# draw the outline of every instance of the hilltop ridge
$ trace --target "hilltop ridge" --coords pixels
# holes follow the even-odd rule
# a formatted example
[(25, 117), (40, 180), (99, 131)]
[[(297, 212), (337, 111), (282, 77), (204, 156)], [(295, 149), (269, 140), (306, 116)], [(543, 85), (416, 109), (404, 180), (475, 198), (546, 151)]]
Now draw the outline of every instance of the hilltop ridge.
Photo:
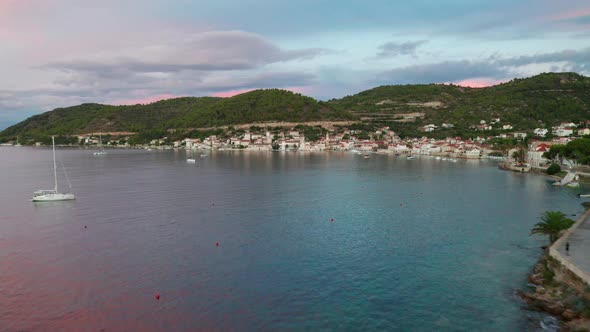
[(57, 109), (31, 117), (0, 132), (0, 141), (8, 141), (20, 135), (22, 141), (50, 135), (70, 135), (100, 131), (111, 132), (123, 131), (136, 132), (155, 130), (207, 128), (256, 122), (260, 123), (282, 121), (294, 123), (303, 123), (313, 121), (358, 121), (360, 128), (368, 129), (386, 125), (405, 135), (420, 135), (418, 127), (431, 123), (435, 124), (450, 123), (454, 126), (452, 130), (437, 132), (428, 135), (464, 135), (481, 120), (490, 121), (495, 118), (501, 118), (502, 123), (510, 124), (517, 130), (531, 130), (537, 127), (548, 127), (563, 121), (580, 121), (590, 119), (590, 78), (574, 73), (544, 73), (532, 77), (512, 80), (508, 82), (485, 88), (471, 88), (448, 84), (390, 85), (380, 86), (348, 96), (323, 102), (300, 94), (278, 89), (256, 90), (228, 98), (210, 97), (184, 97), (164, 100), (145, 105), (115, 106), (92, 103)]

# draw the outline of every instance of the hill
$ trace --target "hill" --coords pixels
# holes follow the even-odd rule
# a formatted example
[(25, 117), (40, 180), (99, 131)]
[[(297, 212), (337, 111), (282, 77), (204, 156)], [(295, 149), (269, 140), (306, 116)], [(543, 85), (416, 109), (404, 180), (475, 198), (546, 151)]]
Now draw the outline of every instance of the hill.
[[(590, 119), (590, 78), (573, 73), (547, 73), (523, 79), (515, 79), (509, 82), (486, 88), (469, 88), (453, 85), (440, 84), (381, 86), (339, 99), (321, 102), (302, 95), (279, 89), (256, 90), (229, 98), (201, 97), (188, 97), (165, 100), (146, 105), (118, 106), (88, 104), (58, 109), (34, 116), (1, 132), (0, 141), (12, 140), (19, 135), (22, 141), (47, 141), (50, 135), (67, 135), (103, 131), (131, 131), (145, 134), (144, 139), (157, 136), (169, 129), (185, 129), (274, 121), (305, 122), (312, 121), (359, 120), (351, 129), (370, 130), (387, 125), (403, 136), (423, 136), (417, 129), (421, 125), (451, 123), (455, 128), (435, 131), (426, 135), (439, 138), (451, 136), (474, 137), (483, 134), (472, 128), (483, 120), (489, 123), (494, 119), (501, 118), (501, 124), (511, 124), (515, 130), (528, 131), (538, 127), (550, 127), (564, 121), (580, 121)], [(485, 132), (486, 137), (500, 133), (497, 124), (494, 130)]]
[(165, 100), (145, 105), (117, 106), (94, 104), (85, 104), (65, 108), (61, 108), (31, 117), (0, 132), (0, 140), (8, 140), (20, 135), (23, 142), (28, 138), (45, 141), (48, 135), (68, 135), (104, 131), (112, 132), (117, 131), (143, 132), (156, 130), (197, 128), (267, 121), (289, 121), (298, 122), (332, 120), (350, 120), (356, 118), (349, 111), (335, 110), (326, 104), (290, 91), (275, 89), (253, 91), (228, 98), (202, 97), (187, 97)]
[(348, 110), (360, 117), (366, 125), (376, 126), (386, 124), (408, 134), (415, 133), (418, 125), (450, 123), (456, 127), (446, 132), (439, 132), (440, 135), (448, 135), (449, 131), (459, 135), (464, 134), (470, 127), (484, 120), (489, 123), (492, 119), (500, 118), (502, 124), (509, 124), (518, 130), (529, 130), (539, 127), (555, 125), (563, 121), (578, 121), (590, 119), (590, 78), (573, 73), (547, 73), (523, 79), (515, 79), (509, 82), (486, 88), (469, 88), (445, 84), (382, 86), (339, 99), (330, 100), (328, 104), (336, 109)]

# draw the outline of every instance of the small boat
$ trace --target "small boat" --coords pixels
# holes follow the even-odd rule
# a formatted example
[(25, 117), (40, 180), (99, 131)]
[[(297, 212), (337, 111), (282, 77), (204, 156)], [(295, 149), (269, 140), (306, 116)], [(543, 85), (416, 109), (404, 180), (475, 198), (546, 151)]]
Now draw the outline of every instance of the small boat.
[(409, 155), (408, 157), (407, 155), (407, 160), (412, 160), (415, 158), (413, 156)]
[(368, 159), (371, 157), (367, 154), (366, 154), (364, 155), (363, 156), (364, 159)]
[(578, 194), (577, 196), (581, 198), (590, 198), (590, 194)]
[(447, 158), (442, 158), (442, 161), (447, 161)]
[(573, 182), (571, 182), (565, 185), (568, 187), (575, 188), (581, 187), (580, 186), (579, 182), (571, 181)]
[(188, 158), (186, 159), (187, 163), (196, 163), (196, 160), (193, 158)]
[(209, 155), (205, 154), (201, 154), (200, 157), (203, 158), (207, 157)]
[(438, 156), (434, 159), (439, 160), (441, 160), (441, 158), (442, 157)]
[(67, 194), (58, 192), (57, 171), (57, 167), (55, 155), (55, 140), (53, 135), (52, 138), (52, 142), (54, 177), (54, 190), (39, 190), (35, 191), (32, 200), (34, 202), (64, 201), (71, 200), (75, 200), (75, 195), (72, 193)]
[(100, 156), (105, 155), (107, 154), (103, 147), (102, 146), (102, 137), (100, 133), (99, 138), (99, 151), (93, 152), (93, 155), (96, 156)]

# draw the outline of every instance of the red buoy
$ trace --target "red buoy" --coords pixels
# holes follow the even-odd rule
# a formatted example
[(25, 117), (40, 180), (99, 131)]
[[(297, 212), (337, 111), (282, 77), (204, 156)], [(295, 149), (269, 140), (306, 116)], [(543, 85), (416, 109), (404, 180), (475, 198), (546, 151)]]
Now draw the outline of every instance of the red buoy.
[(160, 299), (160, 295), (158, 294), (156, 294), (155, 299), (158, 300)]
[(84, 228), (87, 229), (87, 225), (85, 225)]
[(219, 247), (220, 243), (219, 245), (219, 242), (216, 242), (216, 246)]
[(332, 222), (335, 220), (332, 218), (329, 220)]

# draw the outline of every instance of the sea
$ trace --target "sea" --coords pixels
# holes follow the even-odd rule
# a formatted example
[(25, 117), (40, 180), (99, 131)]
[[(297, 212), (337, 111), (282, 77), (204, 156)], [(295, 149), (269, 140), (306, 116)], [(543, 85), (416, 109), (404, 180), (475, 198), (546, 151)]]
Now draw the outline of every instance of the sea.
[[(370, 158), (348, 152), (293, 152), (108, 150), (106, 155), (94, 156), (91, 149), (57, 148), (59, 191), (74, 191), (76, 201), (41, 203), (30, 202), (34, 190), (53, 188), (53, 166), (50, 148), (0, 147), (0, 331), (536, 331), (557, 329), (556, 319), (530, 310), (515, 294), (516, 289), (528, 289), (527, 277), (549, 239), (530, 235), (530, 230), (545, 210), (560, 210), (574, 219), (583, 212), (577, 189), (555, 187), (545, 176), (501, 171), (493, 161), (477, 160), (444, 161), (425, 156), (409, 160), (403, 157), (372, 154)], [(185, 159), (196, 158), (194, 165)]]

